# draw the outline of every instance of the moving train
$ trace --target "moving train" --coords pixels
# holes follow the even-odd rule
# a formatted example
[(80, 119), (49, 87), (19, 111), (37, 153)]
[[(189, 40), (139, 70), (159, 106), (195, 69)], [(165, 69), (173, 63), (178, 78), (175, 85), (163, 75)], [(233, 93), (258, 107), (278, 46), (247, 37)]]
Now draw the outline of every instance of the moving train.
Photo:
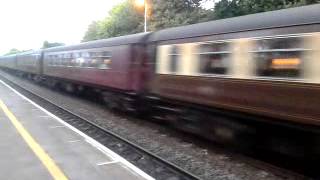
[[(100, 93), (102, 97), (109, 107), (137, 112), (152, 112), (155, 117), (183, 126), (189, 131), (210, 133), (227, 138), (233, 135), (227, 130), (232, 128), (245, 129), (243, 125), (217, 118), (210, 118), (203, 114), (201, 110), (208, 112), (215, 111), (228, 111), (267, 118), (270, 123), (278, 123), (297, 126), (309, 126), (316, 127), (320, 125), (320, 4), (308, 6), (299, 7), (232, 18), (166, 29), (154, 32), (143, 33), (77, 44), (27, 52), (19, 54), (0, 57), (0, 66), (52, 87), (58, 86), (72, 93), (80, 93), (88, 88)], [(211, 121), (216, 121), (217, 125), (211, 125)]]

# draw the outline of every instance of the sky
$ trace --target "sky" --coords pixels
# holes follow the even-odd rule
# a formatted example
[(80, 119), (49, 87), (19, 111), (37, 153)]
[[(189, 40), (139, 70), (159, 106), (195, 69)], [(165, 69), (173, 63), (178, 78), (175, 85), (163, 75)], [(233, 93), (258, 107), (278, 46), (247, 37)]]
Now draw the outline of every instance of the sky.
[[(52, 42), (59, 42), (67, 44), (72, 44), (79, 43), (83, 37), (90, 23), (95, 20), (100, 20), (107, 16), (109, 11), (115, 5), (124, 1), (125, 0), (0, 0), (0, 55), (7, 53), (10, 49), (15, 48), (19, 50), (23, 50), (36, 49), (40, 48), (45, 40)], [(207, 8), (212, 6), (212, 3), (207, 3), (203, 6)]]
[(124, 0), (0, 0), (0, 54), (7, 53), (10, 49), (15, 48), (20, 50), (33, 49), (39, 49), (42, 45), (43, 41), (58, 42), (69, 44), (79, 43), (83, 37), (89, 24), (93, 21), (102, 19), (107, 16), (110, 9), (117, 4)]

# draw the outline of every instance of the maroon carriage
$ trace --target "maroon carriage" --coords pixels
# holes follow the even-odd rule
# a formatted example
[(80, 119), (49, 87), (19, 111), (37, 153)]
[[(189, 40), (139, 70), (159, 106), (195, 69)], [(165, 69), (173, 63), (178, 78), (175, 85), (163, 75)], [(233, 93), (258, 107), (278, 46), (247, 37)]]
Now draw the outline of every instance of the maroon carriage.
[(10, 70), (16, 69), (16, 56), (14, 53), (13, 55), (1, 56), (0, 59), (0, 67), (7, 69), (12, 69)]
[(105, 100), (109, 105), (119, 107), (128, 110), (134, 110), (135, 106), (132, 102), (135, 102), (135, 96), (144, 90), (148, 71), (148, 67), (146, 67), (145, 44), (145, 39), (148, 35), (148, 33), (142, 33), (133, 35), (125, 36), (90, 42), (75, 45), (51, 48), (44, 51), (43, 66), (43, 73), (46, 82), (53, 86), (60, 83), (67, 91), (71, 92), (82, 91), (86, 87), (101, 92)]
[(28, 51), (23, 53), (17, 54), (16, 62), (16, 66), (15, 66), (18, 71), (19, 74), (27, 75), (30, 78), (36, 80), (40, 80), (40, 77), (42, 73), (42, 51), (40, 50), (31, 50), (33, 51)]
[(127, 92), (136, 92), (142, 90), (144, 73), (140, 67), (144, 62), (144, 40), (148, 33), (137, 34), (123, 37), (119, 37), (73, 45), (47, 49), (44, 53), (44, 63), (43, 74), (49, 78), (62, 79), (73, 84), (86, 85), (111, 90)]

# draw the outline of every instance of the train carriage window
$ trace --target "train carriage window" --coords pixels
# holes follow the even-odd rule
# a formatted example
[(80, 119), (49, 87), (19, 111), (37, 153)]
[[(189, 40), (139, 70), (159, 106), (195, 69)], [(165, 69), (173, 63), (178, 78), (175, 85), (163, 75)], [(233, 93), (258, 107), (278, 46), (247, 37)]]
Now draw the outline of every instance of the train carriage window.
[(225, 42), (219, 42), (215, 43), (210, 43), (202, 44), (200, 47), (200, 51), (199, 56), (200, 54), (200, 73), (205, 74), (226, 74), (230, 61), (230, 57), (229, 44)]
[(77, 58), (73, 58), (73, 60), (75, 63), (75, 67), (81, 67), (82, 62), (81, 59)]
[(59, 59), (58, 55), (53, 55), (54, 60), (54, 64), (55, 66), (59, 66), (58, 59), (59, 61)]
[(82, 61), (82, 63), (81, 67), (86, 67), (84, 68), (92, 67), (92, 60), (89, 52), (82, 52), (81, 54), (80, 61)]
[(102, 58), (102, 62), (101, 60), (98, 67), (100, 69), (109, 69), (111, 64), (111, 58), (105, 58), (103, 60)]
[(55, 60), (55, 64), (56, 66), (60, 66), (64, 65), (63, 60), (63, 59), (60, 54), (55, 54), (57, 55), (54, 55)]
[(54, 62), (51, 56), (48, 56), (47, 60), (48, 58), (48, 64), (49, 66), (53, 66), (54, 64)]
[(181, 56), (179, 47), (178, 47), (175, 45), (174, 44), (171, 48), (171, 50), (169, 56), (169, 71), (173, 73), (176, 72), (177, 72), (178, 64), (178, 60), (180, 55)]
[(49, 64), (52, 66), (54, 66), (54, 57), (52, 55), (48, 55)]
[(56, 55), (55, 58), (55, 65), (58, 66), (62, 66), (63, 64), (63, 60), (58, 57), (58, 55)]
[(67, 53), (65, 56), (66, 59), (68, 59), (69, 63), (70, 66), (75, 67), (76, 65), (75, 61), (72, 55), (72, 53)]
[(70, 63), (68, 58), (65, 58), (65, 57), (62, 53), (59, 59), (61, 60), (59, 61), (62, 61), (63, 66), (70, 66)]
[(82, 57), (81, 58), (81, 53), (78, 53), (76, 52), (72, 54), (72, 62), (73, 62), (75, 67), (83, 67), (84, 65), (84, 61)]
[(278, 78), (300, 78), (302, 73), (302, 66), (305, 59), (303, 56), (305, 49), (303, 49), (302, 38), (300, 37), (290, 37), (288, 38), (266, 39), (260, 40), (256, 40), (256, 42), (252, 52), (253, 56), (256, 61), (256, 68), (257, 66), (256, 72), (257, 76), (273, 77)]
[(111, 57), (111, 52), (105, 51), (103, 53), (102, 51), (102, 56), (105, 57)]
[(62, 59), (58, 57), (60, 56), (56, 55), (54, 57), (55, 66), (62, 66)]
[(90, 53), (88, 52), (82, 52), (81, 57), (88, 58), (90, 58)]
[(92, 67), (94, 67), (100, 69), (109, 69), (111, 64), (111, 52), (107, 51), (101, 51), (99, 52), (93, 52), (91, 53), (92, 59)]
[(49, 66), (53, 65), (52, 64), (51, 60), (49, 55), (45, 55), (44, 58), (48, 65)]
[(63, 62), (65, 62), (66, 66), (70, 66), (69, 67), (71, 66), (72, 67), (76, 65), (73, 63), (72, 54), (71, 53), (67, 53), (65, 54), (64, 54), (63, 58)]
[(89, 59), (88, 63), (88, 67), (93, 68), (97, 68), (98, 66), (97, 62), (98, 63), (97, 59), (92, 58), (90, 59)]
[(80, 58), (81, 57), (81, 53), (75, 53), (72, 55), (76, 58)]

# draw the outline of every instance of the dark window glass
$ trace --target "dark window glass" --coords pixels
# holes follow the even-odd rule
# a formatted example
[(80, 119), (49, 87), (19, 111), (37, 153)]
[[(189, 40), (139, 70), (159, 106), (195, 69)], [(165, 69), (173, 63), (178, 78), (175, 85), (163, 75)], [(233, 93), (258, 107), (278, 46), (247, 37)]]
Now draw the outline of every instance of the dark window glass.
[(92, 67), (102, 69), (106, 69), (110, 68), (111, 60), (111, 52), (107, 51), (101, 51), (97, 52), (90, 52), (90, 54), (91, 58), (89, 67)]
[(228, 63), (229, 59), (228, 55), (224, 54), (213, 54), (211, 55), (201, 55), (200, 71), (201, 73), (208, 74), (226, 74), (227, 70)]
[(52, 57), (53, 65), (56, 66), (57, 64), (58, 59), (57, 55), (52, 55)]
[(70, 66), (74, 67), (77, 66), (76, 59), (72, 58), (70, 58)]
[(262, 50), (274, 50), (279, 49), (277, 50), (286, 49), (300, 49), (302, 45), (301, 42), (301, 38), (299, 37), (291, 37), (287, 38), (283, 38), (271, 39), (266, 39), (258, 40), (256, 45), (253, 50), (261, 51)]
[(98, 66), (97, 62), (98, 63), (97, 59), (90, 59), (89, 63), (89, 67), (95, 68), (99, 67)]
[(93, 57), (98, 57), (102, 56), (102, 52), (90, 52), (90, 56)]
[(230, 59), (229, 44), (224, 42), (222, 43), (218, 43), (202, 44), (200, 48), (200, 73), (207, 74), (226, 74)]
[(256, 41), (256, 45), (253, 52), (254, 53), (253, 57), (257, 62), (257, 67), (256, 72), (258, 76), (262, 76), (284, 78), (299, 78), (301, 75), (302, 65), (304, 60), (303, 55), (304, 50), (302, 44), (302, 39), (299, 37), (291, 37), (289, 38), (270, 39), (258, 40)]
[(202, 44), (201, 47), (201, 53), (207, 53), (205, 52), (209, 53), (216, 52), (218, 53), (227, 52), (229, 51), (229, 43), (225, 42), (217, 42), (215, 43)]
[(50, 67), (52, 65), (52, 61), (50, 56), (48, 54), (47, 56), (46, 54), (45, 59), (48, 63), (47, 63)]
[(171, 51), (169, 55), (170, 59), (169, 57), (169, 71), (172, 72), (176, 72), (177, 70), (178, 61), (179, 55), (180, 57), (179, 51), (177, 46), (172, 46)]
[(102, 56), (106, 57), (110, 57), (111, 56), (111, 52), (105, 51), (103, 53), (102, 51)]
[(68, 59), (61, 59), (63, 67), (64, 66), (69, 66), (69, 62)]
[(49, 66), (53, 65), (52, 57), (50, 55), (46, 55), (46, 60), (48, 61), (48, 65), (51, 65)]
[(87, 60), (83, 58), (79, 58), (78, 60), (80, 61), (81, 67), (88, 67), (88, 60)]
[(82, 57), (87, 58), (91, 57), (90, 56), (90, 53), (88, 52), (82, 52)]
[(75, 53), (72, 55), (76, 58), (80, 58), (81, 57), (81, 53)]
[(86, 58), (87, 66), (88, 67), (92, 67), (92, 68), (96, 67), (96, 59)]

